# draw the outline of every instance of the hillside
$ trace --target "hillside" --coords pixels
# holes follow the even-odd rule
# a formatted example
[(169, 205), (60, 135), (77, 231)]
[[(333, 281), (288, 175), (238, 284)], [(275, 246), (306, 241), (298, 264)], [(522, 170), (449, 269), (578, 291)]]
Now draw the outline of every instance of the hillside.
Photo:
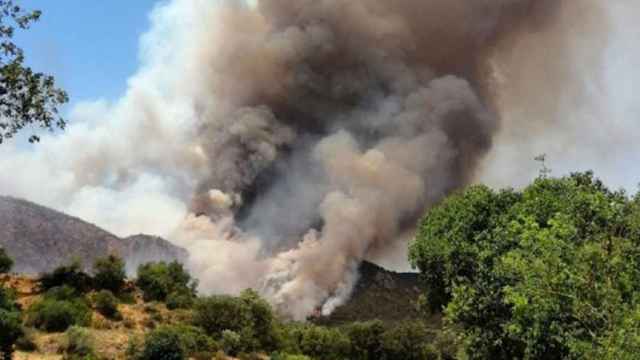
[(187, 255), (185, 250), (175, 246), (163, 239), (142, 235), (122, 239), (94, 225), (51, 209), (20, 199), (0, 196), (0, 244), (16, 262), (14, 271), (21, 273), (38, 273), (48, 271), (73, 259), (80, 259), (84, 266), (90, 266), (95, 258), (113, 253), (119, 254), (126, 260), (128, 270), (134, 269), (138, 264), (155, 260), (163, 260), (184, 259)]
[[(344, 305), (337, 308), (331, 316), (315, 318), (312, 322), (328, 325), (339, 325), (357, 321), (364, 321), (378, 319), (390, 323), (415, 319), (421, 316), (418, 309), (418, 300), (422, 292), (418, 273), (398, 273), (389, 271), (369, 262), (363, 262), (360, 267), (360, 277), (350, 300)], [(439, 319), (435, 318), (430, 323), (437, 324)]]

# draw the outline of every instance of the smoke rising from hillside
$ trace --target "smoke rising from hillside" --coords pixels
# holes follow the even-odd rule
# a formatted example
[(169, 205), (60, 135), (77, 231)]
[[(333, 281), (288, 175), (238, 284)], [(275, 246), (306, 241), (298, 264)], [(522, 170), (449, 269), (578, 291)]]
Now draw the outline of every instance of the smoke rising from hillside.
[[(357, 266), (364, 258), (379, 254), (405, 240), (421, 214), (447, 194), (481, 177), (500, 176), (485, 159), (500, 142), (564, 127), (557, 114), (585, 98), (585, 85), (578, 80), (585, 72), (598, 67), (608, 39), (608, 20), (598, 0), (357, 0), (261, 0), (253, 7), (237, 1), (175, 0), (153, 11), (153, 30), (142, 39), (142, 69), (130, 80), (128, 93), (115, 104), (91, 103), (74, 109), (75, 124), (62, 136), (45, 138), (35, 151), (1, 148), (0, 170), (16, 176), (0, 180), (2, 189), (93, 220), (122, 236), (141, 231), (168, 236), (191, 251), (190, 265), (206, 292), (237, 292), (247, 287), (259, 288), (274, 305), (295, 319), (303, 319), (317, 309), (328, 312), (347, 299), (357, 276)], [(49, 179), (37, 187), (33, 179)]]

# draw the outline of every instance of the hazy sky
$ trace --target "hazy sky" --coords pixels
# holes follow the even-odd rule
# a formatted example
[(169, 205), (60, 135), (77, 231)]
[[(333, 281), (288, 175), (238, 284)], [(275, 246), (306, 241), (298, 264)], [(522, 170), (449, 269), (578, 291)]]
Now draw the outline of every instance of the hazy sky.
[(27, 53), (28, 60), (35, 69), (56, 75), (60, 85), (71, 94), (72, 104), (82, 100), (101, 98), (112, 100), (121, 95), (126, 88), (128, 77), (134, 73), (138, 66), (138, 43), (140, 35), (149, 29), (148, 15), (155, 4), (162, 2), (157, 0), (21, 0), (21, 4), (30, 9), (38, 9), (43, 11), (43, 18), (29, 30), (19, 33), (17, 40)]

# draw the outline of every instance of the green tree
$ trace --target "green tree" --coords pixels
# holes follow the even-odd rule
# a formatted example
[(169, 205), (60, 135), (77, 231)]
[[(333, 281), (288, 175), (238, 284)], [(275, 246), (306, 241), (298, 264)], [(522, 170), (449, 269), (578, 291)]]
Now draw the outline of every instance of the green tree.
[(186, 358), (186, 354), (182, 343), (180, 333), (174, 329), (169, 327), (161, 327), (149, 333), (145, 336), (144, 347), (139, 360), (182, 360)]
[(179, 294), (184, 296), (195, 297), (196, 291), (197, 283), (185, 269), (182, 264), (174, 261), (170, 263), (161, 262), (144, 264), (138, 268), (138, 276), (135, 284), (142, 290), (145, 301), (166, 301), (169, 295), (174, 294)]
[(242, 351), (275, 351), (280, 345), (281, 340), (278, 331), (278, 323), (269, 304), (254, 291), (246, 290), (239, 297), (235, 297), (223, 295), (206, 297), (198, 300), (194, 307), (193, 324), (204, 329), (206, 333), (216, 339), (220, 339), (226, 329), (240, 335), (243, 341)]
[(23, 334), (21, 326), (21, 315), (17, 306), (14, 298), (10, 291), (0, 286), (0, 358), (8, 360), (12, 358), (14, 344)]
[(50, 289), (47, 291), (42, 299), (30, 306), (26, 313), (26, 324), (49, 332), (61, 332), (66, 330), (73, 325), (85, 326), (89, 324), (91, 317), (91, 311), (87, 303), (86, 299), (76, 292), (76, 290), (68, 286), (63, 286)]
[(110, 255), (106, 257), (97, 259), (94, 264), (94, 283), (97, 290), (108, 290), (115, 294), (118, 294), (124, 286), (126, 277), (125, 265), (122, 259), (114, 255)]
[(619, 357), (637, 352), (637, 310), (640, 305), (640, 246), (639, 228), (640, 210), (637, 198), (629, 199), (624, 192), (612, 192), (590, 173), (580, 173), (557, 179), (542, 176), (521, 192), (507, 191), (495, 192), (485, 187), (474, 187), (452, 196), (427, 214), (410, 249), (410, 259), (423, 275), (429, 289), (426, 299), (436, 309), (443, 308), (449, 328), (459, 331), (469, 359), (563, 359)]
[[(59, 116), (58, 108), (69, 100), (66, 92), (56, 87), (54, 77), (43, 73), (35, 72), (29, 67), (25, 65), (25, 56), (23, 50), (15, 44), (14, 37), (17, 30), (26, 30), (41, 17), (41, 11), (28, 11), (19, 6), (15, 0), (0, 0), (0, 144), (24, 128), (31, 125), (50, 130), (65, 127), (65, 120)], [(29, 138), (30, 143), (40, 139), (34, 135)]]
[(79, 293), (85, 292), (91, 289), (92, 281), (91, 277), (82, 270), (82, 266), (78, 260), (74, 260), (70, 264), (61, 266), (58, 267), (51, 272), (42, 274), (39, 279), (41, 285), (44, 290), (48, 290), (57, 287), (69, 286)]
[(385, 331), (385, 327), (383, 322), (378, 320), (373, 321), (353, 323), (345, 327), (344, 331), (350, 340), (351, 346), (351, 353), (350, 358), (355, 360), (360, 359), (365, 360), (382, 359), (382, 337)]
[(112, 292), (108, 290), (102, 290), (94, 295), (94, 307), (99, 313), (108, 318), (118, 320), (123, 318), (118, 310), (118, 299), (114, 296)]

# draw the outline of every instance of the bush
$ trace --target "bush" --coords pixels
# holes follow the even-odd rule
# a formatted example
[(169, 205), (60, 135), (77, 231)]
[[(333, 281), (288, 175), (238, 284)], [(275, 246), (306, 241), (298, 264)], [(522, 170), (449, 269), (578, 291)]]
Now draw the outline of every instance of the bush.
[(75, 261), (70, 264), (58, 267), (52, 272), (41, 275), (40, 280), (40, 284), (45, 291), (55, 287), (68, 286), (76, 290), (81, 293), (88, 291), (91, 287), (92, 280), (90, 276), (83, 271), (82, 270), (79, 261)]
[(189, 309), (194, 305), (195, 301), (195, 297), (191, 293), (187, 293), (173, 292), (168, 295), (166, 299), (166, 305), (169, 310), (182, 309)]
[(221, 335), (221, 346), (225, 353), (231, 355), (236, 355), (240, 352), (245, 350), (245, 347), (243, 345), (242, 337), (237, 333), (231, 330), (224, 330)]
[(73, 301), (78, 299), (82, 297), (82, 295), (78, 293), (75, 289), (67, 285), (62, 285), (64, 286), (59, 286), (51, 288), (44, 294), (44, 298), (53, 299), (61, 301)]
[(49, 332), (59, 332), (67, 330), (70, 326), (77, 325), (85, 326), (90, 323), (91, 315), (90, 309), (83, 298), (77, 298), (70, 297), (68, 287), (52, 288), (43, 299), (33, 304), (27, 311), (27, 325)]
[(283, 353), (275, 353), (271, 355), (271, 360), (313, 360), (309, 357), (304, 355), (295, 355)]
[(122, 317), (118, 311), (118, 299), (114, 296), (112, 292), (108, 290), (102, 290), (95, 294), (94, 299), (94, 306), (97, 311), (104, 316), (111, 319), (119, 319)]
[(13, 352), (13, 345), (23, 334), (21, 326), (21, 315), (12, 292), (0, 286), (0, 355), (4, 355), (6, 357), (10, 357)]
[(81, 358), (83, 359), (95, 357), (94, 343), (92, 338), (86, 328), (74, 326), (68, 329), (65, 333), (65, 339), (61, 349), (64, 353), (66, 358)]
[(138, 336), (133, 336), (129, 338), (129, 339), (125, 353), (125, 358), (128, 360), (141, 360), (142, 354), (144, 343)]
[(348, 337), (337, 329), (323, 327), (309, 324), (310, 325), (298, 326), (290, 329), (289, 334), (294, 340), (301, 353), (314, 359), (325, 360), (329, 360), (348, 359), (351, 347)]
[(139, 360), (182, 360), (187, 357), (182, 344), (180, 334), (173, 329), (166, 327), (162, 327), (148, 333), (145, 339), (142, 352), (140, 356)]
[(417, 360), (429, 359), (439, 357), (433, 348), (428, 344), (431, 342), (431, 335), (423, 323), (419, 322), (408, 322), (397, 325), (388, 330), (382, 335), (381, 352), (381, 358), (390, 360), (394, 359)]
[(200, 328), (188, 325), (180, 324), (168, 327), (171, 331), (175, 331), (179, 336), (181, 345), (186, 355), (192, 357), (197, 354), (209, 354), (209, 359), (215, 350), (219, 350), (217, 344)]
[(281, 340), (277, 330), (277, 323), (270, 305), (253, 291), (247, 290), (242, 293), (240, 297), (224, 296), (214, 296), (198, 299), (194, 307), (193, 324), (202, 328), (211, 336), (216, 339), (221, 338), (225, 330), (229, 330), (241, 335), (244, 343), (243, 351), (274, 351), (278, 349)]
[(94, 283), (96, 290), (108, 290), (115, 294), (119, 293), (124, 286), (126, 277), (125, 269), (125, 265), (122, 259), (114, 255), (109, 255), (111, 256), (97, 259), (94, 265)]
[(22, 335), (20, 312), (17, 311), (0, 308), (0, 355), (4, 355), (5, 358), (11, 358), (11, 354), (13, 353), (13, 345)]
[(221, 338), (223, 330), (230, 330), (239, 332), (244, 328), (250, 325), (250, 321), (247, 309), (239, 299), (231, 296), (223, 295), (218, 296), (214, 296), (198, 299), (194, 307), (194, 314), (193, 321), (194, 325), (202, 328), (211, 336), (215, 338)]
[(9, 257), (5, 250), (5, 249), (0, 247), (0, 274), (4, 273), (8, 273), (10, 271), (14, 264), (13, 260)]
[(212, 359), (215, 350), (217, 350), (217, 344), (208, 337), (201, 329), (192, 326), (181, 324), (176, 325), (164, 326), (158, 328), (148, 333), (142, 345), (136, 338), (130, 340), (128, 351), (128, 358), (141, 360), (154, 359), (169, 359), (196, 358), (201, 358)]
[(381, 358), (382, 344), (382, 336), (385, 331), (385, 327), (382, 321), (377, 320), (361, 323), (356, 323), (348, 325), (344, 330), (347, 336), (349, 337), (351, 345), (351, 354), (350, 359), (372, 360)]
[(174, 261), (168, 264), (164, 262), (152, 263), (141, 265), (138, 269), (138, 276), (135, 284), (143, 291), (143, 296), (145, 301), (166, 301), (168, 296), (174, 293), (194, 297), (197, 284), (191, 277), (189, 273), (185, 270), (182, 264)]

